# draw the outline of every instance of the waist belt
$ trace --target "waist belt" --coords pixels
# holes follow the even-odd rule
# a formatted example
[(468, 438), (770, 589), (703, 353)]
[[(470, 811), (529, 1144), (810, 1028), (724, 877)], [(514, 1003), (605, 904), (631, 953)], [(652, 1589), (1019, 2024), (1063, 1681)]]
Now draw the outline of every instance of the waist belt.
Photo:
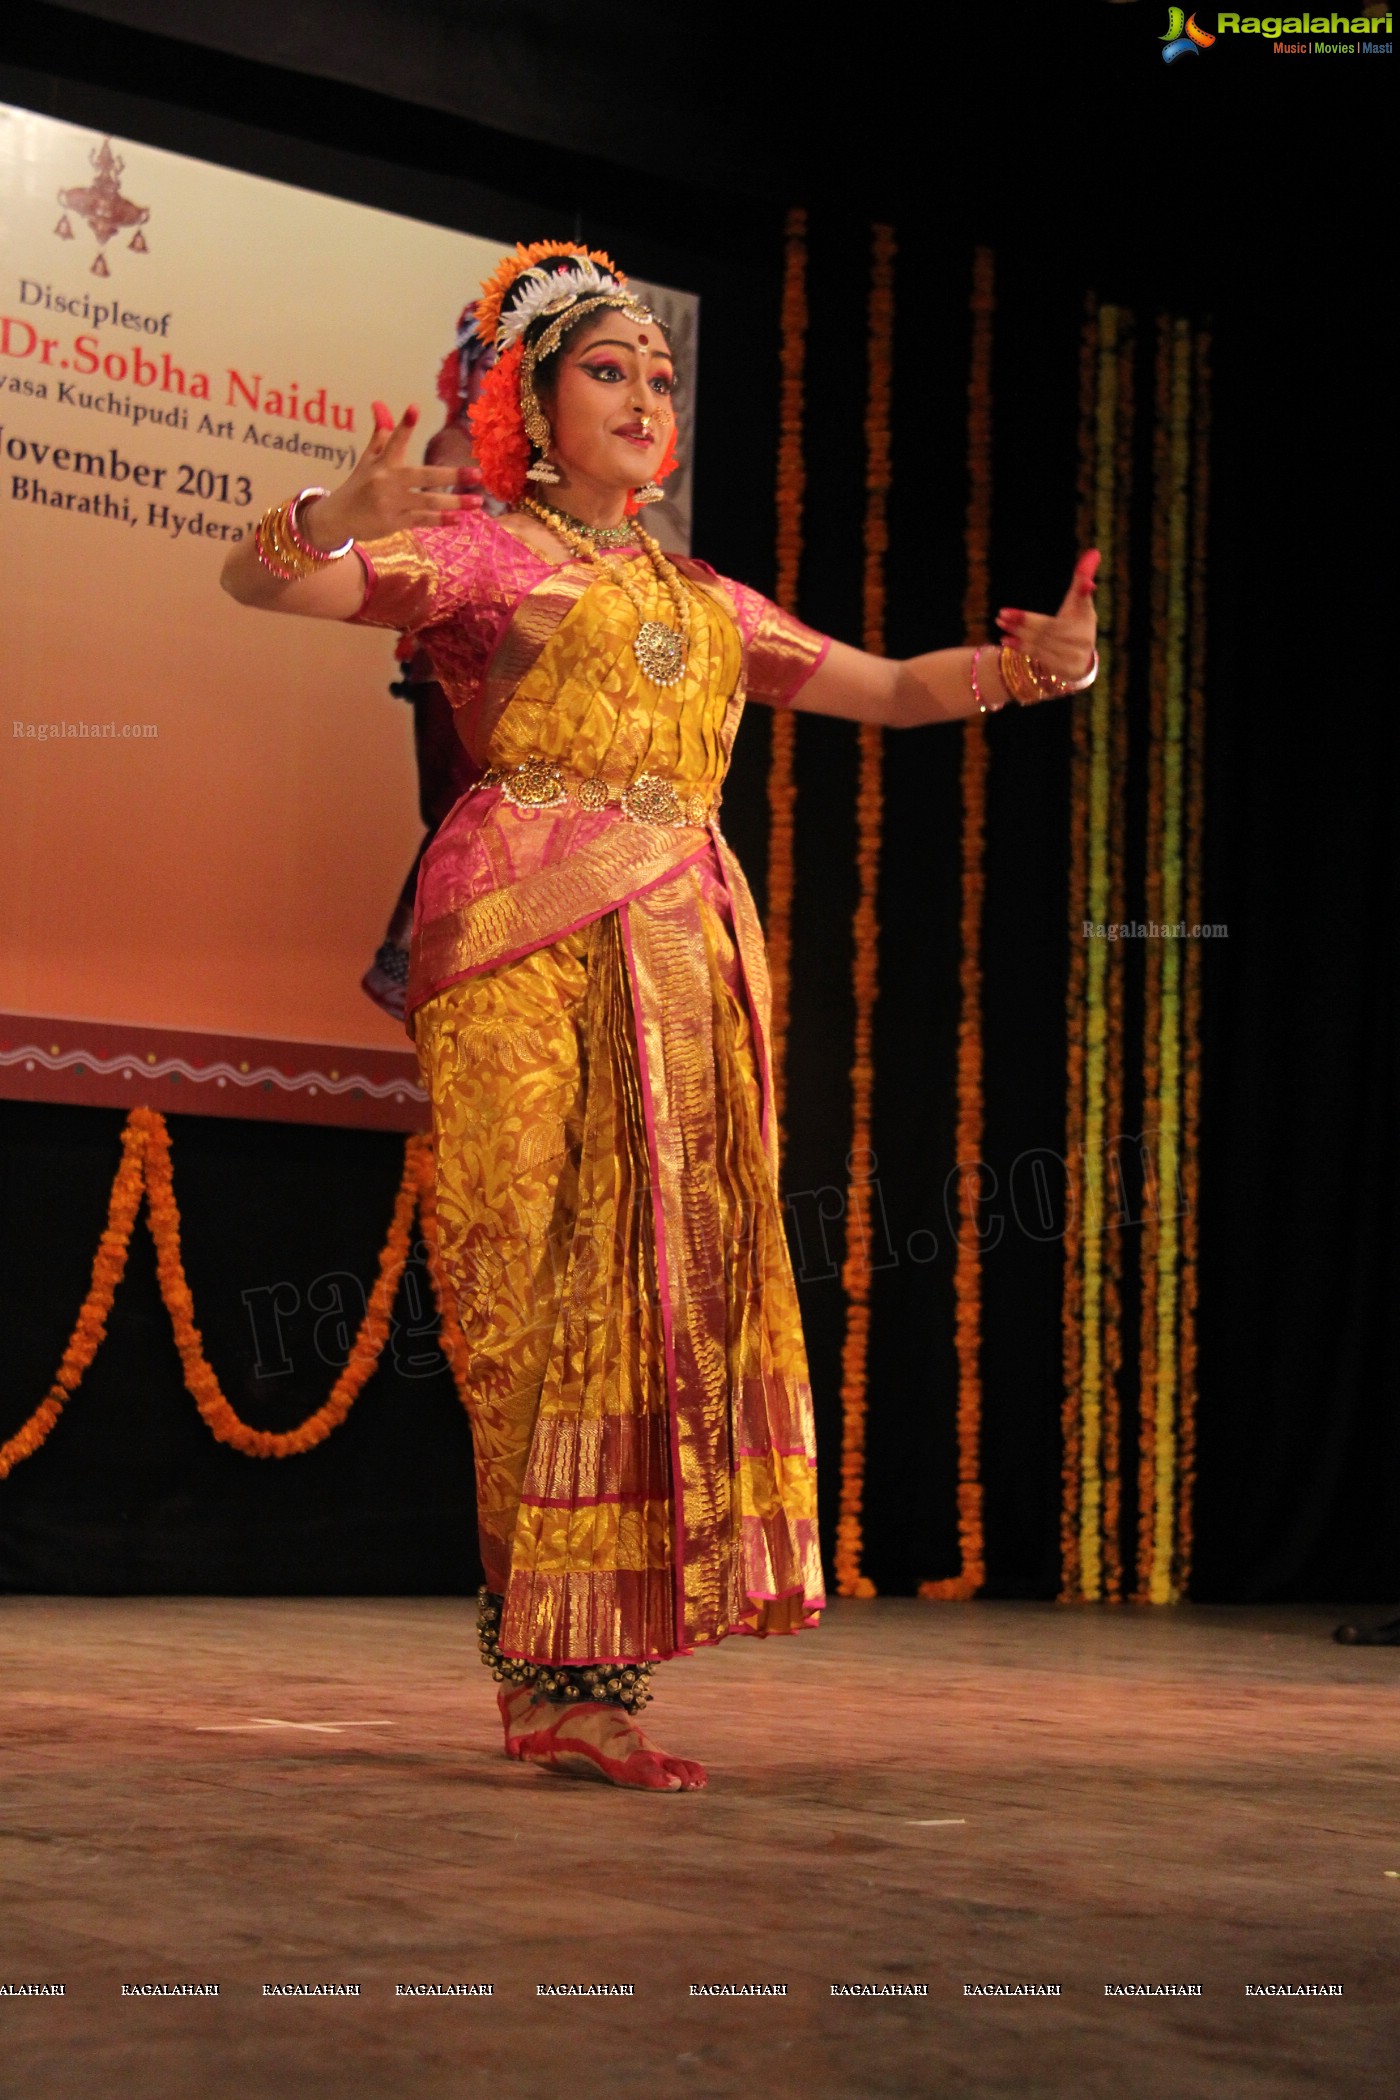
[(660, 775), (642, 772), (626, 783), (610, 782), (603, 774), (569, 774), (557, 763), (534, 755), (515, 765), (489, 768), (468, 792), (496, 788), (515, 808), (546, 809), (569, 803), (585, 811), (595, 812), (614, 807), (638, 823), (701, 826), (708, 822), (720, 798), (689, 790)]

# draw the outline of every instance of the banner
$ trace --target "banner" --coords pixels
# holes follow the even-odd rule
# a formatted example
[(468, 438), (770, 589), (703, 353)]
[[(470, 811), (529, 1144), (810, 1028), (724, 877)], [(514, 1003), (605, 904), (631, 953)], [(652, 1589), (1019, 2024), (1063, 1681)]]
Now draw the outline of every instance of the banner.
[[(385, 632), (249, 611), (219, 590), (221, 560), (267, 506), (304, 486), (342, 481), (372, 429), (371, 401), (421, 405), (425, 438), (438, 426), (435, 380), (461, 310), (503, 245), (249, 176), (0, 105), (0, 687), (0, 897), (0, 1093), (14, 1097), (404, 1128), (424, 1126), (427, 1112), (408, 1035), (360, 989), (421, 839), (410, 709), (386, 690), (396, 668)], [(691, 295), (638, 284), (674, 330), (683, 369), (681, 455), (687, 461), (699, 302)], [(680, 471), (654, 516), (667, 545), (688, 547), (688, 474)]]

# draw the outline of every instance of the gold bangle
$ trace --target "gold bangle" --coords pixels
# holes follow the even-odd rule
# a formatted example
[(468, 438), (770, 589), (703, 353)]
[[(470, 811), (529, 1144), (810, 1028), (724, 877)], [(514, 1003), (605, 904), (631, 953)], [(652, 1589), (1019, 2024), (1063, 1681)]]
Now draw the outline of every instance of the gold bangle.
[(999, 652), (998, 665), (1003, 684), (1012, 698), (1020, 704), (1031, 704), (1048, 697), (1038, 677), (1039, 668), (1030, 656), (1004, 643)]
[(1096, 679), (1098, 668), (1097, 650), (1086, 674), (1078, 680), (1067, 680), (1050, 671), (1036, 659), (1009, 645), (1002, 645), (999, 658), (1002, 679), (1009, 693), (1021, 704), (1031, 704), (1054, 697), (1066, 697), (1087, 689)]
[(255, 550), (264, 567), (281, 582), (300, 581), (317, 572), (321, 564), (313, 555), (303, 549), (292, 536), (289, 521), (291, 502), (273, 506), (263, 514), (254, 531)]

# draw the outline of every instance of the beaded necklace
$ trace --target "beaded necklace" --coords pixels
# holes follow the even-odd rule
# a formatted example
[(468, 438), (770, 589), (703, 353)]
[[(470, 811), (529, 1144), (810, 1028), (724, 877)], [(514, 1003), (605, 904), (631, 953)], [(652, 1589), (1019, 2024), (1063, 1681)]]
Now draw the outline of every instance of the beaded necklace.
[(660, 688), (677, 684), (684, 676), (688, 644), (690, 613), (689, 594), (681, 577), (655, 540), (630, 520), (627, 538), (640, 545), (656, 577), (672, 602), (676, 625), (647, 617), (646, 598), (627, 561), (604, 559), (595, 543), (602, 533), (617, 534), (622, 528), (585, 528), (526, 495), (521, 505), (548, 526), (563, 543), (604, 571), (628, 597), (639, 617), (639, 629), (632, 646), (637, 663), (649, 681)]

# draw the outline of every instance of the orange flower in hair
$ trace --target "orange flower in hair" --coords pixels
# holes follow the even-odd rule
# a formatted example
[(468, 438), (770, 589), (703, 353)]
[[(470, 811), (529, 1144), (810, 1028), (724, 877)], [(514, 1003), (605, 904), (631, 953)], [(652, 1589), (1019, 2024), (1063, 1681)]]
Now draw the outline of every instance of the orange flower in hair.
[(519, 276), (528, 270), (557, 257), (570, 257), (595, 263), (623, 285), (627, 280), (606, 253), (585, 248), (571, 242), (545, 241), (527, 245), (518, 243), (514, 252), (504, 258), (483, 282), (476, 304), (478, 332), (486, 343), (495, 343), (504, 299)]
[(532, 449), (524, 428), (520, 402), (520, 375), (525, 345), (517, 341), (485, 375), (478, 398), (468, 409), (473, 446), (485, 489), (491, 496), (508, 503), (517, 503), (524, 494)]

